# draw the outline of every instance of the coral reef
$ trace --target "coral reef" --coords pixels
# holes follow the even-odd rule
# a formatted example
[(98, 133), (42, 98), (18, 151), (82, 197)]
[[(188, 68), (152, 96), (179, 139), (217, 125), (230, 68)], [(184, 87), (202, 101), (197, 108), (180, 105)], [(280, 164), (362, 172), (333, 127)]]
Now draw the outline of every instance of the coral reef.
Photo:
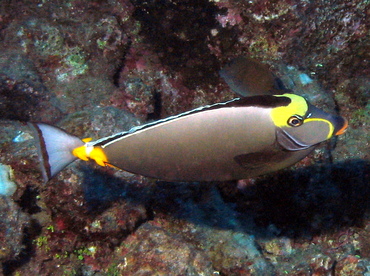
[[(120, 0), (86, 1), (75, 0), (45, 1), (0, 1), (0, 163), (14, 171), (11, 179), (16, 185), (16, 190), (0, 196), (0, 257), (3, 275), (360, 275), (370, 274), (369, 158), (370, 128), (369, 102), (368, 25), (369, 6), (366, 0), (311, 1), (285, 0), (266, 1), (204, 0), (167, 1), (163, 0), (139, 1)], [(100, 138), (152, 120), (159, 119), (207, 104), (228, 100), (236, 96), (218, 75), (219, 69), (236, 56), (247, 56), (267, 64), (288, 89), (306, 97), (317, 106), (348, 118), (351, 124), (346, 134), (320, 146), (309, 156), (291, 168), (266, 176), (234, 182), (212, 183), (171, 183), (149, 179), (122, 171), (79, 162), (73, 163), (47, 184), (42, 183), (34, 137), (24, 121), (40, 121), (55, 124), (82, 138)]]

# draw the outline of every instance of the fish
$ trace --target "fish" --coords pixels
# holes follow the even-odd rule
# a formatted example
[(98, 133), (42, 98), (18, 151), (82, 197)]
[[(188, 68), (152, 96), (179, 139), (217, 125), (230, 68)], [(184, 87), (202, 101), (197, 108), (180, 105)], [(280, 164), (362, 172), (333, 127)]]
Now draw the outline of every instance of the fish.
[[(243, 96), (224, 102), (204, 106), (170, 117), (138, 126), (116, 134), (93, 141), (89, 139), (81, 139), (57, 127), (42, 123), (28, 123), (34, 132), (36, 138), (43, 179), (46, 183), (68, 165), (78, 159), (86, 161), (93, 160), (99, 165), (112, 167), (148, 177), (168, 181), (181, 181), (185, 182), (200, 181), (221, 181), (245, 179), (273, 172), (291, 166), (305, 157), (320, 143), (345, 132), (349, 122), (341, 116), (330, 114), (314, 106), (303, 97), (292, 93), (283, 93), (272, 94), (269, 88), (256, 86), (251, 90), (246, 89), (249, 96)], [(262, 88), (266, 94), (261, 93)], [(273, 85), (273, 90), (278, 89)]]
[(240, 98), (199, 108), (161, 120), (136, 127), (129, 130), (93, 141), (84, 141), (56, 127), (41, 123), (29, 123), (38, 138), (38, 151), (40, 156), (44, 181), (48, 181), (66, 166), (78, 158), (86, 161), (93, 160), (99, 165), (116, 167), (139, 175), (170, 181), (218, 181), (242, 179), (268, 173), (290, 166), (308, 155), (316, 145), (334, 136), (343, 134), (348, 124), (343, 117), (329, 114), (308, 103), (303, 97), (293, 94), (263, 95)]

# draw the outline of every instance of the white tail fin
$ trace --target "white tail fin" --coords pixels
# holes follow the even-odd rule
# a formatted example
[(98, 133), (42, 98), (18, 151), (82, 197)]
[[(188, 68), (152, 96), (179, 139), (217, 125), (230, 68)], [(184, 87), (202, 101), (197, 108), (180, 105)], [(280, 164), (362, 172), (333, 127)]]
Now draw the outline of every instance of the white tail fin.
[(40, 163), (43, 177), (46, 183), (54, 176), (69, 164), (78, 159), (72, 154), (72, 150), (85, 144), (77, 137), (69, 134), (63, 130), (59, 128), (45, 124), (41, 123), (28, 123), (35, 133), (35, 137), (38, 141), (37, 145)]

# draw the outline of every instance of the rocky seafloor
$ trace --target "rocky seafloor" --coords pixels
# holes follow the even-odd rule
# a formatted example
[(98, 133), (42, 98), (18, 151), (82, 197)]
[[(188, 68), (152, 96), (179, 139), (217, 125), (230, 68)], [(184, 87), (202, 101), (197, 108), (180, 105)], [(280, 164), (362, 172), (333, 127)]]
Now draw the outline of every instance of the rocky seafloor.
[[(0, 2), (0, 217), (0, 260), (2, 264), (0, 275), (370, 275), (370, 227), (369, 198), (370, 148), (369, 4), (367, 0), (344, 1), (264, 0), (241, 1), (233, 0), (195, 0), (173, 1), (103, 0), (89, 1), (67, 0), (30, 0), (26, 1), (4, 0)], [(322, 144), (311, 155), (292, 167), (266, 176), (234, 182), (194, 183), (176, 183), (159, 181), (81, 161), (74, 162), (45, 185), (40, 172), (34, 138), (25, 121), (44, 122), (59, 126), (80, 137), (100, 138), (146, 122), (167, 117), (207, 104), (228, 100), (236, 96), (219, 76), (219, 70), (228, 62), (237, 56), (247, 56), (267, 64), (286, 86), (321, 108), (345, 117), (350, 121), (346, 134)]]

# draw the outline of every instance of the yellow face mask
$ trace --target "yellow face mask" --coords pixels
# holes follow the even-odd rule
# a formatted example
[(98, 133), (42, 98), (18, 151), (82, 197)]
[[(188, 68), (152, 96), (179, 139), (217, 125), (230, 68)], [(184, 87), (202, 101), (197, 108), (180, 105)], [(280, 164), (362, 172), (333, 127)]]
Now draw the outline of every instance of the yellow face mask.
[(347, 121), (342, 117), (329, 114), (308, 103), (303, 97), (292, 94), (283, 94), (276, 97), (287, 97), (292, 101), (287, 105), (273, 108), (271, 112), (271, 117), (275, 125), (278, 129), (277, 134), (277, 140), (283, 147), (289, 150), (300, 150), (314, 145), (331, 138), (334, 135), (339, 135), (345, 132), (348, 125)]

